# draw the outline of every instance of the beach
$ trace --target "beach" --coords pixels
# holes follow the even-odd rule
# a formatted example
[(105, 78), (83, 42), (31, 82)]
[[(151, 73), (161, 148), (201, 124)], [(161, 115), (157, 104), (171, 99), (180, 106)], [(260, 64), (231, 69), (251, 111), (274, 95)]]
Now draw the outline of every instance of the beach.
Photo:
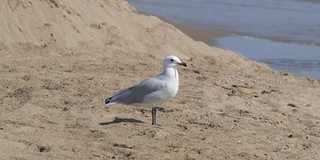
[[(153, 15), (147, 14), (140, 14), (138, 10), (125, 1), (103, 0), (68, 0), (64, 1), (50, 0), (37, 1), (29, 0), (7, 0), (0, 2), (0, 16), (2, 20), (0, 27), (0, 159), (133, 159), (153, 159), (157, 160), (170, 159), (280, 159), (315, 159), (319, 158), (320, 142), (320, 109), (320, 83), (313, 77), (300, 77), (290, 73), (274, 70), (265, 64), (251, 60), (229, 49), (212, 47), (207, 43), (220, 43), (209, 38), (229, 36), (228, 32), (206, 30), (184, 25), (168, 23)], [(177, 95), (170, 101), (158, 107), (157, 126), (151, 126), (151, 108), (119, 105), (105, 107), (104, 100), (120, 89), (130, 87), (144, 79), (157, 75), (162, 72), (162, 61), (164, 57), (173, 54), (177, 56), (183, 61), (188, 64), (187, 68), (179, 68), (180, 87)]]

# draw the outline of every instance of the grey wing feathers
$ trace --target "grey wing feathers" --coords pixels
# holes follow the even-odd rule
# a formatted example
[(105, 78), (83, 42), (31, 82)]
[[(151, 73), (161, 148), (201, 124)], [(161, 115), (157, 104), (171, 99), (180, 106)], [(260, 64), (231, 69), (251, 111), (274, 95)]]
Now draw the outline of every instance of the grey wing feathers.
[(160, 89), (162, 87), (161, 83), (160, 85), (154, 85), (155, 80), (154, 78), (152, 84), (150, 80), (150, 79), (142, 81), (140, 84), (126, 89), (121, 90), (116, 93), (111, 97), (105, 100), (105, 104), (108, 105), (119, 103), (126, 104), (142, 103), (144, 97), (149, 94)]

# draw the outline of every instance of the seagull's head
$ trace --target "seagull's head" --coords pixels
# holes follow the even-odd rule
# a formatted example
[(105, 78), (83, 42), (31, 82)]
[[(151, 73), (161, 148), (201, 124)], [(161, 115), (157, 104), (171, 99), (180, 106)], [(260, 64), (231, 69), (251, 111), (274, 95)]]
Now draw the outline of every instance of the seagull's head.
[(167, 67), (172, 68), (177, 68), (179, 64), (180, 65), (187, 67), (187, 64), (183, 62), (181, 62), (179, 58), (173, 55), (171, 55), (166, 57), (165, 58), (163, 61), (163, 67), (165, 68), (169, 68)]

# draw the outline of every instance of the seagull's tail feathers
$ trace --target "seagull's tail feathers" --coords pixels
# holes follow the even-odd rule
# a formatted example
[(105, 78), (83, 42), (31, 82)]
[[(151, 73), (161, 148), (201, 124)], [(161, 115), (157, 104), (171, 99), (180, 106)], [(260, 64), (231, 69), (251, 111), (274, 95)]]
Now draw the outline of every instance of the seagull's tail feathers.
[(128, 95), (128, 91), (132, 89), (134, 87), (129, 87), (131, 88), (124, 89), (119, 91), (112, 96), (104, 100), (105, 105), (107, 106), (117, 104), (119, 103), (126, 104), (126, 100), (125, 100)]
[(112, 102), (112, 98), (114, 97), (110, 97), (106, 99), (105, 98), (104, 102), (106, 106), (117, 104), (117, 102)]

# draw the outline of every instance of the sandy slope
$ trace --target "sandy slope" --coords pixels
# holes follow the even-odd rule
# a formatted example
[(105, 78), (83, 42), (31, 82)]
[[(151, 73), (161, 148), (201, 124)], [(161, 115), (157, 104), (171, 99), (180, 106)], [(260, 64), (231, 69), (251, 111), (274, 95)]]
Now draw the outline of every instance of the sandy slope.
[[(315, 159), (319, 157), (320, 143), (319, 115), (320, 93), (319, 83), (311, 78), (299, 78), (291, 75), (270, 70), (266, 65), (250, 61), (231, 51), (212, 48), (201, 42), (197, 42), (188, 37), (174, 27), (152, 16), (140, 15), (124, 1), (114, 0), (62, 0), (5, 0), (0, 2), (0, 56), (0, 159)], [(163, 106), (158, 114), (158, 121), (162, 126), (151, 126), (150, 108), (138, 108), (119, 105), (105, 109), (102, 101), (118, 89), (127, 87), (145, 78), (158, 74), (162, 68), (161, 62), (164, 56), (174, 53), (191, 66), (186, 69), (180, 68), (181, 86), (177, 97)]]

